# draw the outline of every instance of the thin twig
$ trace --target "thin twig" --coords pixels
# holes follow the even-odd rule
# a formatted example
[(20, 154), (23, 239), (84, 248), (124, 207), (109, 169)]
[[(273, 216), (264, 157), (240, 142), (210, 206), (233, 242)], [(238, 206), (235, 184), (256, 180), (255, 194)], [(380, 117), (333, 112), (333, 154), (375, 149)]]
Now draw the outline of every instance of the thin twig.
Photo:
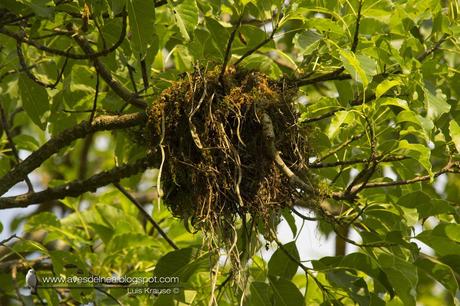
[(313, 164), (317, 164), (321, 162), (323, 160), (335, 154), (348, 145), (353, 142), (360, 139), (365, 134), (357, 134), (359, 135), (354, 135), (349, 139), (343, 143), (339, 145), (333, 149), (323, 156), (318, 158)]
[(313, 217), (309, 217), (304, 215), (298, 211), (293, 207), (292, 206), (291, 210), (293, 213), (302, 219), (308, 221), (317, 221), (320, 219)]
[(440, 175), (447, 173), (460, 173), (460, 169), (453, 169), (452, 167), (448, 166), (435, 173), (432, 176), (428, 175), (414, 177), (414, 178), (406, 180), (402, 180), (389, 182), (370, 182), (368, 183), (363, 187), (364, 189), (369, 188), (373, 188), (388, 187), (406, 185), (429, 180), (432, 178), (436, 178)]
[(356, 51), (358, 45), (359, 39), (359, 32), (361, 17), (361, 13), (363, 0), (359, 0), (357, 16), (355, 30), (353, 40), (351, 47), (351, 51), (354, 52)]
[(314, 117), (303, 120), (302, 121), (301, 123), (304, 124), (306, 124), (322, 120), (328, 118), (332, 116), (337, 112), (343, 109), (336, 109), (331, 111), (330, 111), (324, 114)]
[(267, 38), (262, 41), (257, 45), (253, 48), (244, 53), (235, 63), (235, 67), (239, 65), (244, 59), (252, 54), (269, 42), (272, 40), (277, 30), (279, 25), (279, 21), (278, 21), (273, 28), (271, 33)]
[(104, 290), (98, 286), (94, 286), (94, 290), (95, 289), (101, 292), (107, 296), (119, 305), (122, 306), (124, 305), (117, 299), (112, 295), (105, 290)]
[(89, 134), (84, 139), (80, 153), (80, 159), (78, 175), (78, 179), (82, 180), (86, 178), (87, 176), (88, 162), (88, 155), (93, 139), (94, 134)]
[(440, 39), (441, 40), (437, 41), (433, 47), (427, 50), (418, 56), (417, 55), (417, 60), (421, 62), (425, 60), (427, 57), (440, 48), (441, 45), (446, 41), (449, 36), (448, 34), (444, 34)]
[[(19, 153), (13, 140), (6, 115), (1, 103), (0, 104), (0, 115), (1, 123), (2, 127), (5, 132), (10, 147), (16, 160), (16, 164), (19, 164), (21, 161), (19, 157)], [(24, 178), (24, 179), (28, 187), (29, 192), (33, 192), (34, 191), (33, 186), (30, 180), (27, 175)]]
[(134, 76), (135, 70), (135, 68), (128, 63), (126, 65), (128, 69), (128, 73), (129, 77), (130, 80), (135, 94), (138, 94), (138, 91), (136, 83)]
[(238, 19), (238, 21), (230, 35), (227, 45), (222, 66), (221, 71), (219, 75), (219, 82), (224, 89), (224, 76), (227, 66), (229, 60), (231, 55), (231, 50), (232, 46), (236, 33), (238, 30), (241, 24), (244, 14), (243, 11)]
[[(331, 162), (327, 162), (315, 163), (309, 164), (309, 168), (313, 168), (317, 169), (321, 168), (325, 168), (341, 166), (345, 166), (363, 163), (368, 163), (370, 159), (353, 159), (355, 160), (350, 160)], [(379, 156), (379, 162), (391, 162), (404, 160), (409, 158), (410, 157), (404, 156), (391, 156), (387, 157)]]
[(151, 215), (146, 212), (141, 204), (123, 187), (118, 183), (114, 183), (113, 185), (125, 196), (135, 205), (144, 217), (145, 219), (149, 221), (152, 225), (158, 232), (168, 243), (171, 247), (175, 249), (179, 249), (177, 245), (172, 241), (158, 224), (151, 216)]
[(93, 104), (89, 120), (89, 125), (91, 125), (93, 121), (95, 114), (96, 109), (97, 107), (97, 103), (99, 92), (99, 88), (100, 80), (99, 73), (96, 73), (96, 80), (95, 93), (94, 97)]
[(24, 55), (22, 49), (21, 42), (17, 41), (16, 47), (17, 51), (17, 55), (22, 69), (30, 79), (39, 85), (44, 87), (54, 89), (58, 85), (61, 80), (69, 58), (65, 57), (64, 63), (62, 67), (58, 72), (58, 74), (55, 82), (50, 84), (43, 82), (36, 77), (28, 67), (26, 63)]
[[(364, 117), (369, 129), (370, 147), (370, 156), (367, 163), (366, 162), (363, 168), (353, 180), (346, 189), (345, 194), (348, 198), (353, 199), (357, 193), (364, 188), (374, 173), (378, 164), (378, 157), (376, 151), (376, 141), (373, 127), (368, 117), (365, 114)], [(362, 181), (358, 188), (355, 188), (351, 193), (352, 188), (360, 181)]]
[(0, 240), (0, 245), (6, 246), (4, 245), (11, 240), (16, 238), (19, 239), (21, 238), (19, 237), (15, 234), (11, 235), (10, 237), (6, 238), (1, 241)]
[[(37, 41), (21, 35), (19, 33), (13, 32), (5, 28), (0, 27), (0, 33), (10, 37), (14, 39), (19, 42), (25, 43), (32, 46), (41, 51), (56, 55), (78, 60), (84, 60), (98, 57), (105, 56), (111, 53), (117, 49), (121, 45), (124, 40), (126, 35), (127, 17), (127, 13), (123, 13), (122, 16), (123, 17), (122, 21), (123, 25), (119, 38), (115, 44), (109, 48), (101, 51), (95, 52), (91, 54), (81, 54), (73, 53), (57, 49), (51, 48), (37, 42)], [(67, 35), (71, 35), (68, 32)]]
[(333, 71), (328, 73), (322, 74), (318, 76), (308, 79), (304, 79), (302, 78), (296, 81), (292, 82), (291, 88), (292, 87), (297, 87), (314, 84), (326, 81), (335, 80), (341, 80), (352, 79), (351, 75), (347, 74), (342, 74), (342, 73), (345, 69), (344, 67), (340, 67)]
[(111, 73), (97, 56), (94, 56), (95, 54), (91, 46), (86, 38), (76, 32), (73, 37), (83, 50), (91, 59), (96, 70), (104, 80), (117, 95), (121, 97), (124, 101), (137, 107), (142, 109), (146, 108), (148, 104), (143, 100), (139, 98), (137, 94), (130, 91), (122, 84), (119, 81), (115, 80)]
[(141, 68), (141, 72), (144, 85), (144, 91), (146, 91), (148, 89), (149, 85), (149, 78), (146, 63), (145, 59), (142, 59), (140, 62)]
[(27, 304), (25, 304), (21, 294), (20, 293), (19, 288), (17, 282), (17, 269), (16, 265), (13, 265), (11, 271), (11, 276), (15, 290), (17, 298), (20, 301), (21, 305), (25, 306)]

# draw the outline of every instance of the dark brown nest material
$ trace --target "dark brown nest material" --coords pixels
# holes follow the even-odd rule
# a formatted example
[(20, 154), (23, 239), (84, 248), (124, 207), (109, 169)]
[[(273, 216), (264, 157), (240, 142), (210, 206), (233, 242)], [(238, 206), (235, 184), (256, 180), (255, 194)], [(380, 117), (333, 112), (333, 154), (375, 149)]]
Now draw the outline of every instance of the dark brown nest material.
[[(308, 181), (304, 159), (307, 155), (308, 145), (306, 134), (297, 124), (298, 115), (293, 100), (295, 92), (283, 90), (281, 86), (259, 73), (238, 73), (231, 71), (225, 74), (223, 88), (218, 80), (219, 70), (208, 71), (196, 70), (174, 84), (161, 95), (159, 101), (149, 109), (149, 129), (151, 133), (152, 147), (164, 149), (164, 163), (161, 173), (162, 187), (164, 191), (164, 201), (175, 215), (191, 222), (195, 228), (209, 229), (224, 228), (232, 225), (238, 215), (244, 219), (249, 213), (258, 224), (272, 228), (280, 210), (291, 206), (300, 196), (305, 196), (304, 192), (294, 186), (292, 182), (275, 162), (275, 156), (271, 150), (274, 144), (286, 166), (307, 182)], [(274, 132), (274, 138), (267, 135), (264, 119), (269, 120)]]

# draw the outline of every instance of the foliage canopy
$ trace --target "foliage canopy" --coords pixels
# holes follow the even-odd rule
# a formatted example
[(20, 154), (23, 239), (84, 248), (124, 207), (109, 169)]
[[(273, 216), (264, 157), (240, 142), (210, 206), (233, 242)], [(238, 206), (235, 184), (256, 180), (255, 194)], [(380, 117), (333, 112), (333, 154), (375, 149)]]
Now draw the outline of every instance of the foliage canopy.
[[(459, 195), (460, 177), (460, 113), (456, 104), (460, 95), (459, 3), (454, 0), (336, 0), (208, 0), (1, 0), (0, 9), (0, 209), (17, 212), (9, 229), (0, 226), (4, 232), (25, 231), (0, 241), (0, 305), (28, 305), (34, 302), (52, 305), (84, 303), (134, 305), (402, 305), (444, 305), (457, 304), (460, 254)], [(125, 283), (107, 284), (44, 286), (45, 275), (180, 277), (179, 283), (151, 283), (149, 288), (175, 290), (167, 294), (138, 294)], [(319, 233), (336, 236), (336, 256), (303, 259), (302, 248), (295, 243), (306, 231), (298, 228), (299, 220), (316, 223)], [(25, 275), (32, 266), (39, 277), (38, 295), (24, 295)], [(292, 231), (291, 243), (277, 233), (279, 222), (286, 222)], [(263, 249), (274, 251), (267, 261)]]

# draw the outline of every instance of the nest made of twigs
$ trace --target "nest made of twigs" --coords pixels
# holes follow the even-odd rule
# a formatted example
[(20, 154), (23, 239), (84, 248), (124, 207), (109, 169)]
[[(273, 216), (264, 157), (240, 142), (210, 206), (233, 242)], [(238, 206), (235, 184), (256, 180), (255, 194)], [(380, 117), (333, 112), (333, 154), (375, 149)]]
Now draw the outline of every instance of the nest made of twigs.
[(261, 113), (268, 114), (272, 120), (275, 133), (275, 144), (287, 166), (300, 176), (307, 176), (304, 158), (309, 148), (306, 132), (297, 125), (298, 113), (293, 100), (296, 93), (291, 90), (286, 90), (263, 74), (255, 72), (249, 73), (230, 71), (219, 82), (219, 70), (205, 71), (201, 69), (196, 69), (161, 94), (158, 103), (154, 103), (148, 112), (151, 148), (162, 148), (164, 153), (164, 162), (161, 172), (162, 189), (165, 191), (163, 200), (175, 215), (189, 221), (196, 228), (207, 229), (224, 228), (232, 225), (238, 215), (244, 218), (248, 214), (267, 228), (273, 226), (273, 216), (277, 216), (282, 208), (291, 206), (300, 195), (298, 190), (291, 185), (288, 178), (278, 169), (271, 155), (267, 151), (267, 145), (260, 117)]

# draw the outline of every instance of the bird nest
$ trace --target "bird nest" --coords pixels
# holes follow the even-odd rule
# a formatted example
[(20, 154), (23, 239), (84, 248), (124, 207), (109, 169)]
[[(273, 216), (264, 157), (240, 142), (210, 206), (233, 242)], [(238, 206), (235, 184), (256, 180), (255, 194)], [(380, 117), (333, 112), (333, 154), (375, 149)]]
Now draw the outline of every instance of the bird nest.
[[(233, 227), (239, 215), (243, 221), (250, 215), (265, 233), (277, 224), (279, 213), (283, 208), (292, 206), (299, 197), (306, 197), (278, 167), (267, 143), (273, 141), (285, 164), (298, 176), (307, 179), (306, 163), (304, 159), (309, 147), (306, 131), (297, 126), (298, 114), (293, 100), (296, 93), (291, 90), (284, 90), (280, 84), (272, 81), (264, 75), (256, 72), (246, 73), (229, 71), (219, 79), (219, 70), (205, 71), (198, 69), (176, 82), (161, 94), (159, 101), (151, 106), (148, 113), (151, 147), (163, 152), (163, 164), (161, 168), (161, 178), (164, 195), (163, 201), (175, 215), (188, 221), (197, 229), (222, 229)], [(275, 135), (274, 139), (266, 139), (261, 115), (270, 117)]]

